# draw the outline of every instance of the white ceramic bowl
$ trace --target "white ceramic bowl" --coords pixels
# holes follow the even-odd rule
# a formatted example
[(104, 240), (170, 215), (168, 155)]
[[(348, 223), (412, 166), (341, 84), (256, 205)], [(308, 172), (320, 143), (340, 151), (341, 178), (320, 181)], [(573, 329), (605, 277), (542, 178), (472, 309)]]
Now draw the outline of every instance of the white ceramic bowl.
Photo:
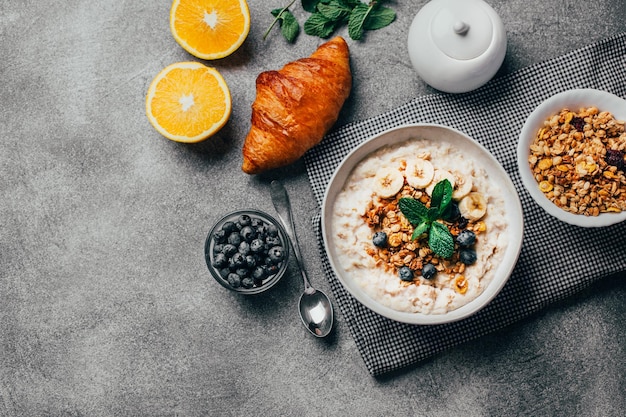
[(617, 96), (607, 92), (593, 89), (575, 89), (559, 93), (542, 102), (528, 117), (520, 133), (517, 152), (518, 165), (520, 176), (525, 187), (534, 200), (550, 215), (568, 224), (583, 227), (599, 227), (608, 226), (626, 220), (626, 211), (619, 213), (603, 213), (598, 216), (589, 216), (568, 212), (560, 208), (550, 201), (539, 188), (528, 163), (528, 157), (530, 153), (530, 146), (538, 131), (542, 127), (545, 120), (556, 114), (566, 107), (577, 112), (580, 108), (595, 106), (601, 111), (610, 111), (616, 119), (626, 120), (626, 101)]
[[(495, 158), (482, 146), (466, 135), (454, 129), (445, 126), (433, 124), (416, 124), (402, 126), (391, 129), (369, 139), (350, 152), (344, 159), (334, 173), (325, 192), (322, 210), (322, 233), (326, 250), (331, 266), (342, 285), (361, 303), (373, 311), (390, 319), (405, 323), (426, 325), (447, 323), (465, 318), (477, 312), (490, 302), (500, 291), (508, 279), (518, 259), (522, 244), (523, 228), (522, 207), (516, 190), (508, 175)], [(332, 219), (334, 203), (350, 174), (358, 163), (373, 152), (384, 146), (405, 141), (412, 138), (427, 138), (448, 143), (455, 147), (463, 150), (465, 155), (474, 159), (485, 169), (490, 178), (494, 179), (506, 195), (505, 202), (506, 221), (508, 225), (509, 244), (492, 280), (479, 296), (463, 306), (444, 314), (430, 314), (403, 312), (392, 309), (378, 302), (365, 293), (356, 282), (347, 278), (338, 261), (333, 240)]]

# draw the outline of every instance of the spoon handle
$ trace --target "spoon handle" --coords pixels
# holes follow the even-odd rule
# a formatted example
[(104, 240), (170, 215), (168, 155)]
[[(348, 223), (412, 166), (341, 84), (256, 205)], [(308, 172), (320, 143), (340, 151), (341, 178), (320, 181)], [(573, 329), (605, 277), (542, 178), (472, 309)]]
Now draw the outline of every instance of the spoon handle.
[(285, 188), (282, 183), (276, 180), (273, 180), (270, 185), (272, 202), (285, 229), (291, 241), (297, 261), (300, 270), (303, 278), (305, 288), (305, 292), (310, 292), (311, 287), (303, 265), (301, 252), (295, 231), (289, 197)]

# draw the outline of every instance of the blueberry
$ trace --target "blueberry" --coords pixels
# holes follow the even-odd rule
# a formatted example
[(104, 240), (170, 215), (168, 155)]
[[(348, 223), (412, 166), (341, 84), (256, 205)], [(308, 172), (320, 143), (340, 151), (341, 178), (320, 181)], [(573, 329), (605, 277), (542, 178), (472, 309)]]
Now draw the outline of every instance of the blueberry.
[(237, 288), (241, 286), (241, 280), (240, 276), (235, 273), (230, 273), (227, 278), (228, 282), (232, 288)]
[(277, 246), (281, 244), (281, 241), (279, 237), (277, 236), (271, 236), (271, 235), (266, 237), (265, 242), (269, 247)]
[(476, 236), (474, 232), (470, 230), (467, 229), (460, 232), (456, 239), (456, 240), (458, 244), (462, 247), (466, 248), (471, 246), (475, 243), (476, 239)]
[(277, 236), (278, 234), (278, 229), (274, 224), (271, 224), (267, 225), (267, 232), (269, 236)]
[(241, 286), (242, 286), (247, 289), (251, 288), (254, 286), (254, 282), (252, 278), (250, 277), (246, 277), (241, 279)]
[(230, 269), (228, 268), (223, 268), (219, 270), (219, 274), (222, 278), (227, 279), (229, 274), (231, 273)]
[(233, 270), (234, 270), (245, 265), (246, 264), (245, 257), (244, 255), (238, 252), (237, 251), (229, 260), (229, 267)]
[(259, 239), (254, 239), (250, 244), (250, 249), (252, 253), (260, 253), (264, 251), (265, 246), (263, 241)]
[(269, 276), (275, 275), (279, 270), (280, 269), (278, 265), (276, 265), (272, 264), (265, 267), (266, 273)]
[(477, 258), (477, 256), (475, 250), (471, 249), (464, 249), (460, 251), (460, 261), (466, 265), (470, 265), (476, 262)]
[(448, 205), (446, 209), (442, 215), (443, 220), (451, 222), (453, 222), (459, 219), (461, 215), (457, 203), (453, 201)]
[(372, 243), (376, 246), (382, 248), (386, 247), (387, 245), (387, 235), (385, 232), (379, 231), (380, 232), (376, 232), (373, 236)]
[(268, 236), (267, 227), (265, 224), (260, 224), (262, 225), (258, 225), (255, 229), (257, 235), (260, 239), (264, 239)]
[(263, 266), (258, 266), (254, 268), (252, 272), (252, 276), (255, 281), (259, 281), (264, 279), (266, 276), (266, 270)]
[(252, 218), (250, 224), (253, 228), (258, 228), (258, 227), (263, 225), (264, 224), (262, 219), (258, 218), (254, 217), (256, 218)]
[(232, 232), (229, 236), (228, 234), (227, 242), (231, 244), (237, 246), (241, 243), (242, 239), (240, 234), (238, 233), (240, 232)]
[(409, 281), (409, 282), (413, 280), (414, 274), (412, 270), (408, 267), (404, 266), (400, 268), (398, 273), (401, 280), (405, 281)]
[(225, 256), (229, 258), (233, 256), (238, 250), (236, 246), (232, 244), (227, 244), (223, 246), (222, 252)]
[(237, 268), (235, 271), (235, 273), (241, 277), (242, 279), (246, 277), (250, 276), (250, 272), (247, 268), (243, 267), (241, 268)]
[(244, 255), (248, 255), (250, 252), (251, 251), (249, 242), (243, 241), (239, 244), (238, 248), (238, 252)]
[(259, 254), (253, 254), (251, 255), (254, 259), (255, 265), (262, 265), (264, 262), (264, 257)]
[(239, 225), (243, 226), (242, 227), (250, 225), (252, 220), (250, 216), (246, 214), (243, 214), (239, 216), (237, 221)]
[(249, 268), (253, 268), (257, 265), (257, 261), (255, 257), (251, 255), (247, 255), (245, 258), (246, 266)]
[(214, 241), (219, 244), (225, 242), (227, 234), (226, 233), (223, 229), (221, 229), (214, 232), (213, 237)]
[(213, 247), (213, 254), (222, 253), (225, 245), (220, 243), (221, 244), (215, 244)]
[(235, 223), (231, 221), (225, 221), (220, 229), (224, 231), (226, 237), (227, 236), (231, 234), (231, 233), (239, 231)]
[(268, 257), (271, 261), (271, 263), (276, 264), (280, 263), (283, 259), (284, 259), (285, 255), (283, 247), (279, 246), (275, 246), (270, 249), (268, 253)]
[(250, 226), (246, 226), (241, 229), (240, 233), (241, 239), (242, 237), (245, 241), (250, 242), (256, 237), (256, 233), (254, 229)]
[(218, 253), (214, 256), (212, 265), (216, 268), (220, 269), (225, 267), (228, 266), (228, 258), (222, 253)]
[(433, 264), (427, 263), (427, 264), (423, 266), (421, 273), (422, 277), (425, 279), (432, 279), (437, 274), (437, 270)]

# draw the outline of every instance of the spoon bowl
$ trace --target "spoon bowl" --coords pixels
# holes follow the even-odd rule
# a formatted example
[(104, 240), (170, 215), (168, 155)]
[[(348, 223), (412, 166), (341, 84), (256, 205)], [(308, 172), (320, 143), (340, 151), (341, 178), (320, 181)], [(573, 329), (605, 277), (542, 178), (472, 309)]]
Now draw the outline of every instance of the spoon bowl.
[(289, 237), (304, 283), (304, 291), (300, 298), (299, 305), (299, 310), (300, 316), (305, 327), (316, 337), (325, 337), (331, 332), (333, 324), (333, 312), (332, 305), (327, 295), (321, 291), (312, 287), (306, 274), (293, 222), (290, 201), (286, 190), (281, 182), (274, 180), (271, 184), (271, 196), (273, 204), (278, 214), (278, 217)]
[(330, 333), (333, 323), (333, 315), (327, 313), (332, 311), (332, 306), (329, 299), (323, 292), (310, 288), (313, 291), (303, 293), (300, 298), (299, 305), (300, 315), (303, 323), (313, 335), (320, 337), (325, 337)]

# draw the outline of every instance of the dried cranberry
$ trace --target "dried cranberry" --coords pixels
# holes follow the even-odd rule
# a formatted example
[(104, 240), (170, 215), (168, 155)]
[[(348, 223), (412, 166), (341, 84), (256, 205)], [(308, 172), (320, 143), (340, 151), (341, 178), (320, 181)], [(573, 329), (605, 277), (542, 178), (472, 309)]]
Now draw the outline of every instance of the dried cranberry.
[(584, 118), (576, 117), (577, 116), (573, 117), (570, 123), (575, 129), (581, 132), (583, 131), (585, 124)]
[(615, 166), (619, 169), (623, 170), (625, 166), (624, 156), (624, 152), (620, 150), (608, 149), (605, 155), (605, 160), (607, 164)]

